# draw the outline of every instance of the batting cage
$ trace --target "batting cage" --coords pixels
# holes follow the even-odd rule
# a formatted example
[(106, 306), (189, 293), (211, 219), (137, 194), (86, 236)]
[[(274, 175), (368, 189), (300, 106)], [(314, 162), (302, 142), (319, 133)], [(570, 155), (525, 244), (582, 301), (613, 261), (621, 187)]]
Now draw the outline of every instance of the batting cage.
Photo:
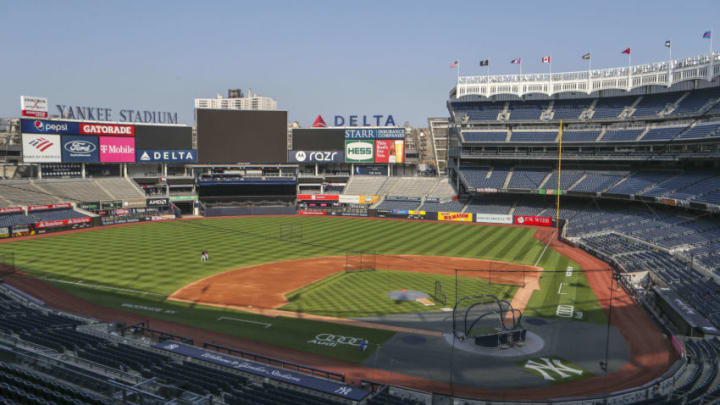
[(345, 257), (346, 258), (345, 265), (345, 271), (348, 272), (376, 271), (377, 257), (376, 251), (347, 251)]

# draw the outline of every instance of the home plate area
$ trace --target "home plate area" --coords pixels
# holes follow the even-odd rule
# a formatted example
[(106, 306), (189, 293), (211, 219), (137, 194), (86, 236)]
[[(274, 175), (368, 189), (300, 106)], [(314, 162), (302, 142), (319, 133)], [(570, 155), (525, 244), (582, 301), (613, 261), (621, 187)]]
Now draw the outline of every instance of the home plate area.
[(432, 306), (436, 305), (429, 299), (429, 294), (419, 291), (415, 290), (402, 289), (400, 290), (392, 291), (387, 294), (388, 298), (398, 301), (418, 302), (426, 306)]

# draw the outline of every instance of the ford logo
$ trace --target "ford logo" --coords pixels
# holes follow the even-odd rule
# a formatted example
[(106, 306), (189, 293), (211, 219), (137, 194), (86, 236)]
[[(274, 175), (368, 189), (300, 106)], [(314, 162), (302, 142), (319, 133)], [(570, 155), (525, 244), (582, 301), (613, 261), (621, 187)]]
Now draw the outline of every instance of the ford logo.
[(95, 151), (96, 147), (94, 143), (86, 141), (78, 140), (70, 141), (64, 144), (64, 149), (69, 152), (74, 153), (91, 153)]

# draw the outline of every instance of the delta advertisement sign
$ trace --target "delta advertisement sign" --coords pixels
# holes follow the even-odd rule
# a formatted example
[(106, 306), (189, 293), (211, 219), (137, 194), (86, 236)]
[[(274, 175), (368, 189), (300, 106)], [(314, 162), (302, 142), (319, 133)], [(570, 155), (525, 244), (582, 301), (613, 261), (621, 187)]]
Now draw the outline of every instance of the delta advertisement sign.
[(100, 156), (100, 162), (105, 163), (131, 163), (135, 162), (135, 138), (129, 137), (117, 137), (99, 136)]
[(472, 213), (445, 212), (437, 212), (438, 220), (443, 221), (466, 222), (473, 222)]
[(23, 161), (27, 163), (57, 163), (61, 162), (61, 137), (58, 135), (48, 135), (30, 134), (22, 133), (22, 145)]
[(149, 150), (141, 149), (136, 151), (136, 162), (140, 163), (145, 162), (151, 163), (154, 162), (177, 162), (192, 163), (197, 162), (197, 150)]
[(405, 159), (405, 155), (404, 140), (345, 140), (345, 163), (382, 163), (387, 164), (404, 163)]
[(526, 216), (514, 216), (515, 224), (519, 225), (536, 226), (544, 226), (548, 227), (552, 226), (552, 222), (553, 222), (551, 217)]

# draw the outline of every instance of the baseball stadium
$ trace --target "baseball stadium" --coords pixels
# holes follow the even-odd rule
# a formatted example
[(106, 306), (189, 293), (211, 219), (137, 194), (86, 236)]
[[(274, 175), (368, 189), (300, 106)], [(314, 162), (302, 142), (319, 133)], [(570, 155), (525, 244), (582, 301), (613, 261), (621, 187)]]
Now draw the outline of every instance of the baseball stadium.
[(253, 111), (208, 107), (196, 99), (194, 127), (160, 119), (138, 123), (98, 120), (87, 107), (69, 108), (58, 117), (47, 117), (47, 98), (23, 97), (22, 116), (11, 120), (2, 134), (0, 201), (0, 394), (7, 404), (466, 404), (470, 405), (513, 404), (720, 404), (720, 170), (720, 56), (719, 52), (644, 65), (561, 73), (458, 77), (445, 101), (448, 117), (429, 118), (424, 133), (395, 125), (391, 115), (365, 126), (369, 118), (351, 116), (332, 127), (319, 115), (312, 128), (289, 128), (287, 111)]

